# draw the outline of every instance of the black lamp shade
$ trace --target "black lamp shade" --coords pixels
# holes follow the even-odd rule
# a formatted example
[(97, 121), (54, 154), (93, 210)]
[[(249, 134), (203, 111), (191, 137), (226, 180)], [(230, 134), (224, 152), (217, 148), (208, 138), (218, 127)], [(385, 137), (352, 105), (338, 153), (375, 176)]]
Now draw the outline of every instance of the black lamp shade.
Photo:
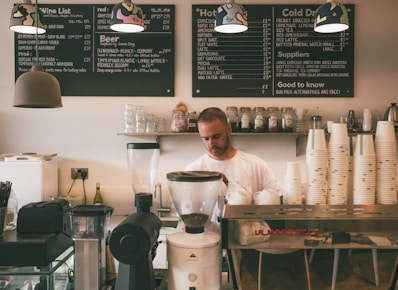
[(115, 31), (122, 32), (133, 33), (140, 32), (144, 30), (144, 15), (142, 9), (137, 5), (131, 2), (131, 0), (127, 0), (115, 5), (113, 8), (111, 16), (111, 24), (110, 28)]
[(245, 31), (248, 29), (247, 12), (243, 6), (234, 2), (234, 0), (227, 0), (226, 4), (220, 5), (217, 9), (215, 19), (215, 25), (214, 27), (215, 31), (222, 33), (240, 33)]
[(25, 3), (20, 3), (14, 5), (12, 10), (10, 20), (10, 24), (9, 28), (14, 31), (19, 33), (32, 34), (42, 34), (46, 32), (46, 28), (42, 22), (42, 14), (39, 9), (37, 12), (36, 6), (31, 4), (31, 0), (26, 0)]
[(345, 6), (342, 4), (333, 0), (326, 3), (322, 5), (316, 10), (315, 14), (314, 31), (321, 33), (332, 33), (341, 32), (349, 28), (348, 12)]

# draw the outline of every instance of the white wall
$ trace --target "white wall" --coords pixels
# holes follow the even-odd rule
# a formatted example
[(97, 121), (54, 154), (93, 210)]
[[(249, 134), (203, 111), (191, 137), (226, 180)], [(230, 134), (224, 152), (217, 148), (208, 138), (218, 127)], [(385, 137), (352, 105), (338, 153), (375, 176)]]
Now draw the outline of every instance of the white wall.
[[(140, 104), (145, 106), (146, 111), (169, 117), (172, 109), (179, 101), (184, 101), (191, 109), (199, 111), (210, 105), (225, 108), (226, 98), (191, 98), (191, 4), (219, 4), (223, 1), (164, 0), (144, 1), (135, 1), (139, 4), (176, 4), (176, 12), (175, 97), (63, 97), (63, 109), (25, 109), (12, 107), (14, 84), (14, 34), (8, 29), (10, 13), (14, 1), (5, 0), (0, 3), (0, 32), (1, 46), (0, 61), (2, 69), (0, 71), (0, 152), (22, 152), (57, 153), (60, 161), (60, 193), (65, 195), (71, 183), (70, 174), (70, 167), (89, 167), (89, 177), (85, 185), (89, 195), (88, 200), (92, 200), (96, 182), (100, 182), (105, 189), (105, 199), (118, 209), (127, 203), (133, 207), (129, 200), (130, 182), (127, 175), (126, 154), (126, 143), (144, 140), (116, 135), (123, 130), (123, 108), (125, 103)], [(383, 114), (390, 102), (398, 100), (398, 56), (398, 18), (396, 14), (398, 7), (398, 1), (394, 0), (343, 0), (347, 4), (355, 4), (355, 98), (228, 98), (228, 105), (248, 105), (305, 107), (311, 110), (316, 110), (326, 119), (336, 119), (341, 115), (346, 115), (348, 109), (354, 109), (358, 114), (366, 107)], [(286, 162), (294, 160), (304, 161), (304, 155), (296, 157), (294, 137), (279, 137), (265, 138), (233, 137), (237, 147), (258, 154), (268, 161), (278, 176), (282, 181)], [(204, 152), (200, 139), (196, 137), (162, 137), (159, 180), (166, 185), (166, 173), (175, 170), (182, 170), (186, 164)], [(322, 4), (326, 0), (302, 1), (240, 0), (240, 4), (306, 4)], [(55, 0), (51, 1), (43, 0), (38, 3), (100, 3), (113, 4), (121, 0), (105, 0), (87, 1), (71, 0), (65, 1)], [(77, 190), (80, 183), (76, 183)]]

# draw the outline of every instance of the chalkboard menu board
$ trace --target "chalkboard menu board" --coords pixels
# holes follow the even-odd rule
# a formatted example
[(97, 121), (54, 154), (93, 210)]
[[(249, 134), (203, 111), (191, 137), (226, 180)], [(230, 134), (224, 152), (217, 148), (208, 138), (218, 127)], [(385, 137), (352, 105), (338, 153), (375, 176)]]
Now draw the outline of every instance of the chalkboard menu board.
[[(174, 96), (174, 29), (175, 5), (140, 5), (145, 15), (145, 28), (144, 32), (134, 34), (114, 32), (110, 28), (112, 5), (71, 4), (59, 5), (44, 4), (39, 6), (44, 15), (44, 21), (47, 26), (47, 33), (39, 36), (39, 62), (43, 65), (44, 70), (52, 74), (60, 81), (62, 96)], [(36, 60), (35, 47), (35, 35), (19, 34), (15, 33), (15, 79), (24, 72), (29, 71)]]
[(350, 28), (344, 32), (329, 34), (322, 34), (313, 32), (314, 14), (319, 5), (243, 5), (248, 13), (249, 28), (245, 33), (231, 34), (222, 34), (214, 31), (214, 17), (217, 6), (211, 5), (192, 5), (193, 26), (193, 97), (354, 97), (354, 5), (346, 5), (349, 12)]

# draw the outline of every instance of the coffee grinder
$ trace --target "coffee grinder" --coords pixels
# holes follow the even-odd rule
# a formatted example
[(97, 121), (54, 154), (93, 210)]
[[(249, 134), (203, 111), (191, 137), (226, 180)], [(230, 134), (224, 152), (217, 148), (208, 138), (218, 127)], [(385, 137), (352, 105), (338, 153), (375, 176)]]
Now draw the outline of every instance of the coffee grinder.
[(170, 193), (176, 209), (185, 225), (185, 232), (183, 231), (168, 235), (167, 241), (168, 273), (168, 290), (175, 290), (192, 289), (221, 290), (221, 276), (222, 272), (221, 265), (222, 260), (221, 253), (221, 239), (220, 234), (213, 232), (205, 231), (205, 226), (213, 212), (217, 201), (222, 192), (222, 174), (217, 172), (199, 171), (183, 171), (167, 173), (167, 178), (169, 182)]
[(113, 230), (109, 239), (109, 247), (112, 254), (119, 262), (118, 273), (115, 286), (115, 290), (153, 290), (157, 288), (152, 262), (155, 257), (161, 225), (160, 219), (150, 211), (153, 199), (152, 194), (154, 187), (158, 165), (159, 151), (159, 143), (127, 143), (128, 159), (128, 167), (135, 195), (135, 199), (136, 213), (131, 214), (117, 226)]
[(109, 222), (110, 216), (113, 212), (113, 208), (108, 206), (98, 205), (77, 205), (69, 211), (69, 215), (71, 224), (71, 236), (74, 242), (74, 290), (99, 289), (105, 289), (106, 269), (106, 239), (105, 234), (107, 225)]

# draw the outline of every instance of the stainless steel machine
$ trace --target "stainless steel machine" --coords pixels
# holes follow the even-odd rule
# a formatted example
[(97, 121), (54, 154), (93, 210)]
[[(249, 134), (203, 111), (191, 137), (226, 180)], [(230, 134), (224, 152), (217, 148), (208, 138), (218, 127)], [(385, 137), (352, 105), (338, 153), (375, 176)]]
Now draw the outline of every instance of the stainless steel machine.
[(106, 269), (106, 236), (105, 238), (106, 227), (109, 222), (110, 217), (113, 212), (113, 208), (108, 206), (98, 205), (78, 205), (70, 210), (71, 232), (71, 236), (74, 242), (74, 290), (101, 289), (105, 289)]

